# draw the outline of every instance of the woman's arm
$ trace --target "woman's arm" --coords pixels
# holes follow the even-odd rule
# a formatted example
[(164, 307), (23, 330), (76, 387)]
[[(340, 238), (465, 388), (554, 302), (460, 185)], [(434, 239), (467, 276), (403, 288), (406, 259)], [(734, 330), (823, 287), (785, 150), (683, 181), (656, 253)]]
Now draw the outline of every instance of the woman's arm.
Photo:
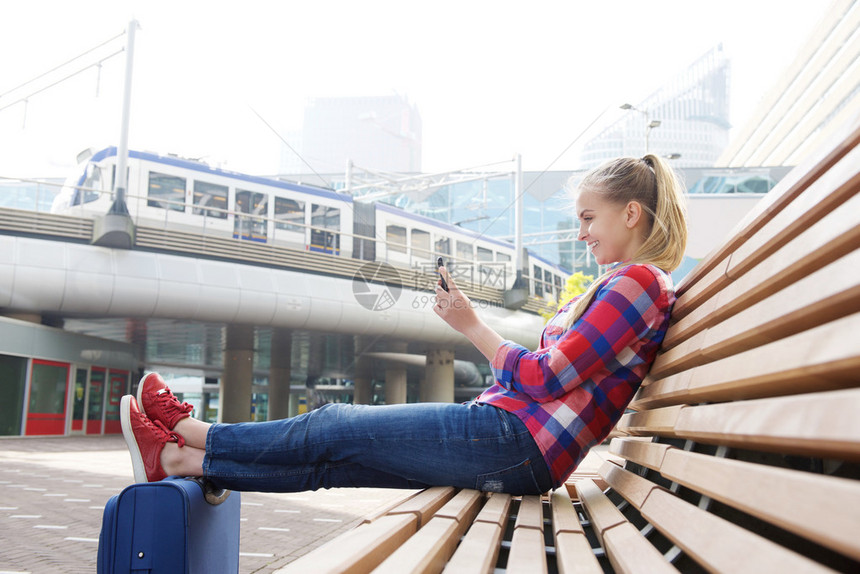
[(535, 353), (510, 341), (503, 341), (491, 363), (495, 378), (501, 386), (527, 395), (540, 402), (550, 401), (563, 395), (590, 378), (600, 369), (619, 363), (624, 368), (632, 368), (645, 360), (634, 352), (636, 341), (645, 336), (651, 337), (664, 326), (671, 306), (671, 298), (651, 271), (643, 266), (631, 266), (610, 279), (601, 289), (577, 325), (563, 334), (553, 346)]
[(453, 328), (467, 337), (474, 345), (488, 360), (492, 361), (503, 340), (501, 336), (485, 323), (477, 314), (469, 298), (459, 290), (444, 267), (440, 267), (439, 271), (444, 275), (449, 288), (447, 292), (441, 287), (441, 280), (437, 283), (435, 291), (437, 302), (433, 309), (441, 318)]

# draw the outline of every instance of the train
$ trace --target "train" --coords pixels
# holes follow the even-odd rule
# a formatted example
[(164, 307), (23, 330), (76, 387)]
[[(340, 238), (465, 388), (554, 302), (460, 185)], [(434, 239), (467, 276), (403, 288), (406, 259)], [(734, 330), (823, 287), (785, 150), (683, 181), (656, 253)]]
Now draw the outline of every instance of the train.
[[(126, 206), (136, 224), (232, 237), (238, 240), (265, 243), (362, 260), (383, 262), (399, 267), (427, 269), (433, 267), (438, 257), (442, 257), (455, 278), (463, 277), (491, 288), (510, 291), (517, 279), (514, 244), (398, 208), (383, 202), (366, 202), (341, 191), (267, 177), (250, 175), (213, 167), (202, 161), (177, 156), (130, 150), (127, 159)], [(113, 203), (117, 161), (117, 147), (80, 154), (78, 168), (68, 178), (51, 206), (54, 213), (93, 217), (105, 214)], [(517, 288), (527, 287), (530, 295), (549, 300), (557, 300), (569, 274), (565, 269), (526, 250)]]

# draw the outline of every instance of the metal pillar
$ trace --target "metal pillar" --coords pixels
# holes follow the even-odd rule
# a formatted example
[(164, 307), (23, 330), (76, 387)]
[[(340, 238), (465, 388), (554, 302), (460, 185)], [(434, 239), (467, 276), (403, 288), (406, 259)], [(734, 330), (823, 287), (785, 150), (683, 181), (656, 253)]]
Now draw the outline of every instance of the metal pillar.
[(289, 417), (292, 413), (290, 404), (291, 398), (290, 388), (291, 378), (292, 336), (291, 331), (281, 328), (277, 328), (272, 331), (269, 382), (268, 407), (268, 420), (276, 420)]
[(420, 402), (441, 402), (450, 403), (454, 402), (454, 351), (447, 349), (435, 349), (428, 351), (425, 370), (425, 376), (420, 389)]
[(254, 327), (246, 325), (227, 325), (226, 330), (223, 376), (220, 383), (219, 420), (226, 423), (247, 422), (251, 420), (251, 403), (253, 376)]
[(114, 192), (114, 200), (106, 215), (94, 219), (92, 243), (99, 246), (115, 248), (130, 249), (134, 244), (135, 229), (126, 205), (128, 143), (134, 55), (135, 32), (139, 26), (138, 22), (134, 19), (129, 22), (127, 30), (126, 64), (120, 138), (117, 155), (116, 182)]

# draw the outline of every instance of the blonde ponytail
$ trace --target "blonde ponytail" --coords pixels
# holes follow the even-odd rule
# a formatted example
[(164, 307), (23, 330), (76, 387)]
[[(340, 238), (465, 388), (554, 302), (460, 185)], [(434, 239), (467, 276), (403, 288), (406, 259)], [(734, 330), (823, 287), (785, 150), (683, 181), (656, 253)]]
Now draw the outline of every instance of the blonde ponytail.
[[(667, 272), (675, 270), (683, 261), (687, 240), (686, 210), (684, 190), (673, 169), (659, 156), (650, 154), (640, 159), (630, 158), (620, 158), (606, 163), (588, 173), (579, 185), (579, 189), (600, 193), (605, 199), (624, 205), (631, 201), (637, 201), (649, 216), (650, 230), (643, 243), (630, 261), (626, 261), (623, 265), (642, 264), (651, 264)], [(565, 321), (565, 328), (569, 328), (584, 314), (602, 283), (612, 274), (617, 272), (621, 267), (615, 267), (598, 277), (585, 292), (569, 309)]]

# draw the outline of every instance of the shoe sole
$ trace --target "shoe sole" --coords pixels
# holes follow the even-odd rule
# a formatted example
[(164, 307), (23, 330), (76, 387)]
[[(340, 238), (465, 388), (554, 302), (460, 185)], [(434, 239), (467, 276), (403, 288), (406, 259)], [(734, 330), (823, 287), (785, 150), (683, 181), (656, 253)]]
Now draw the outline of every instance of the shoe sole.
[(147, 373), (145, 376), (140, 379), (138, 386), (136, 397), (140, 411), (147, 416), (149, 416), (145, 411), (143, 405), (142, 398), (143, 384), (146, 379), (151, 373)]
[(134, 397), (130, 395), (122, 396), (120, 408), (120, 416), (122, 431), (130, 453), (132, 464), (135, 483), (148, 482), (144, 465), (141, 453), (133, 432), (130, 416), (130, 409), (131, 401)]

